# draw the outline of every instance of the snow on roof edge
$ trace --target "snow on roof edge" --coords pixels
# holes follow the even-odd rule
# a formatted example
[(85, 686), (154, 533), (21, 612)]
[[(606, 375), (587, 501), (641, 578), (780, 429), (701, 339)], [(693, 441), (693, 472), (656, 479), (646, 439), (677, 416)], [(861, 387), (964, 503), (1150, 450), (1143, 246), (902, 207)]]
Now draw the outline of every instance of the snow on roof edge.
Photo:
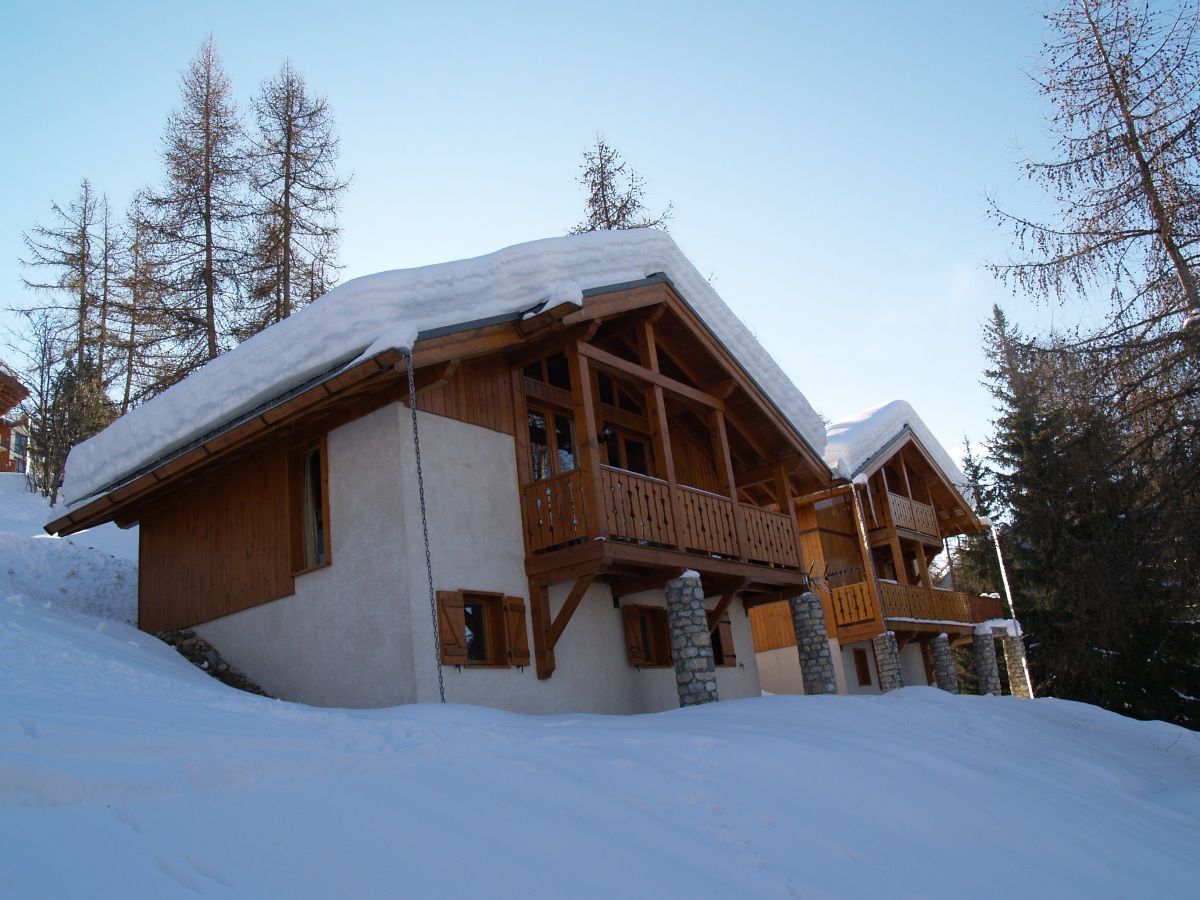
[(421, 332), (495, 316), (522, 314), (540, 303), (581, 302), (584, 288), (601, 288), (664, 273), (685, 301), (819, 456), (825, 445), (825, 427), (804, 396), (668, 235), (649, 228), (631, 231), (594, 232), (517, 244), (481, 257), (363, 276), (343, 283), (306, 308), (237, 346), (71, 450), (62, 492), (69, 509), (77, 508), (158, 459), (331, 367), (335, 361), (393, 348), (409, 348)]
[(974, 492), (965, 475), (909, 403), (901, 400), (894, 400), (871, 407), (829, 425), (826, 430), (825, 462), (835, 474), (848, 480), (855, 478), (887, 448), (907, 431), (912, 433), (947, 480), (972, 507), (974, 502)]

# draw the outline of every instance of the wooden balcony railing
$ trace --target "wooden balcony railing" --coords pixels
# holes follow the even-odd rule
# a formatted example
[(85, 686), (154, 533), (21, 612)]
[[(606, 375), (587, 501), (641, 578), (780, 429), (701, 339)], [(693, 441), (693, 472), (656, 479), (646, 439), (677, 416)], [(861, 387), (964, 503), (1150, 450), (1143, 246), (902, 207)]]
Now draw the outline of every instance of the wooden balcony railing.
[[(800, 567), (800, 557), (793, 521), (786, 515), (739, 503), (747, 544), (744, 553), (739, 549), (737, 519), (738, 510), (730, 498), (692, 487), (674, 486), (680, 521), (674, 521), (671, 487), (666, 481), (603, 465), (601, 469), (601, 519), (604, 537), (670, 548), (681, 546), (688, 552), (736, 558), (744, 556), (753, 563), (776, 566)], [(589, 537), (582, 472), (577, 470), (528, 484), (521, 490), (529, 551), (535, 553), (555, 549)]]
[(874, 621), (879, 617), (866, 581), (835, 588), (831, 592), (836, 625), (841, 626), (851, 626)]
[(526, 543), (531, 553), (556, 548), (587, 537), (587, 525), (586, 504), (581, 473), (576, 470), (526, 485), (521, 492), (526, 532)]
[(893, 523), (895, 527), (935, 537), (939, 535), (936, 515), (932, 506), (912, 500), (889, 491), (887, 497)]
[(743, 504), (741, 508), (745, 527), (747, 544), (747, 556), (750, 561), (781, 566), (800, 567), (800, 560), (793, 520), (787, 515)]
[[(1002, 618), (1006, 615), (1002, 601), (997, 598), (929, 588), (883, 580), (877, 582), (879, 600), (885, 618), (974, 624), (992, 619)], [(852, 626), (876, 620), (877, 613), (866, 581), (831, 589), (835, 621), (838, 626)]]
[(734, 504), (728, 497), (689, 487), (677, 486), (683, 519), (680, 525), (684, 547), (690, 552), (708, 553), (731, 557), (739, 556)]

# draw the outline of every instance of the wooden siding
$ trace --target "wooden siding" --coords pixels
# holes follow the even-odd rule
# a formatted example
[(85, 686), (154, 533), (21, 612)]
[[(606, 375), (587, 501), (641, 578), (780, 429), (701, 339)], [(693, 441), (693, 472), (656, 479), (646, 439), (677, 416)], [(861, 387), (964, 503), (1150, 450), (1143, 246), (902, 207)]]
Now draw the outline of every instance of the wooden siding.
[(757, 653), (781, 648), (796, 646), (796, 639), (789, 601), (782, 601), (752, 607), (749, 612), (754, 648)]
[(139, 628), (152, 633), (193, 625), (291, 594), (295, 587), (289, 571), (287, 476), (286, 456), (281, 452), (249, 458), (220, 481), (144, 516), (140, 525)]
[(711, 444), (699, 442), (688, 432), (678, 427), (670, 428), (671, 447), (678, 483), (717, 493), (720, 488), (715, 466)]
[(510, 368), (503, 356), (498, 355), (465, 362), (447, 380), (418, 393), (418, 409), (509, 434), (514, 433), (515, 423)]

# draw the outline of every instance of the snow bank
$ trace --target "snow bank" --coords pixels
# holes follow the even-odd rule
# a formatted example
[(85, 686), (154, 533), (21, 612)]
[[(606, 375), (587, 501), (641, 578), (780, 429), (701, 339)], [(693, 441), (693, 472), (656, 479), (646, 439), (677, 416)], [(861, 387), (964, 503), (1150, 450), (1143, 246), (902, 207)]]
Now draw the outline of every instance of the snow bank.
[(911, 405), (904, 401), (897, 400), (871, 407), (827, 426), (824, 459), (836, 475), (848, 480), (853, 478), (872, 457), (903, 432), (905, 425), (910, 429), (945, 476), (969, 502), (974, 495), (965, 476), (915, 411)]
[(95, 615), (116, 621), (131, 623), (136, 622), (137, 600), (137, 528), (123, 531), (110, 523), (66, 538), (47, 537), (41, 526), (52, 514), (46, 499), (27, 490), (25, 476), (0, 472), (0, 599), (35, 603), (44, 608), (63, 609)]
[(1180, 897), (1194, 894), (1200, 830), (1200, 735), (1160, 723), (1140, 723), (1076, 703), (952, 696), (924, 687), (877, 697), (770, 697), (634, 717), (526, 717), (478, 708), (422, 706), (366, 711), (319, 710), (238, 693), (207, 677), (156, 640), (120, 625), (0, 601), (0, 832), (6, 835), (0, 883), (13, 896), (415, 897), (478, 896), (505, 898), (648, 896), (818, 897)]
[(820, 419), (794, 384), (666, 234), (648, 229), (581, 234), (516, 245), (482, 257), (413, 269), (379, 273), (348, 281), (297, 314), (244, 342), (71, 451), (63, 491), (68, 504), (76, 505), (151, 462), (289, 389), (365, 352), (410, 346), (420, 331), (526, 310), (545, 301), (579, 300), (582, 290), (638, 280), (658, 272), (666, 273), (689, 304), (819, 454), (826, 435)]

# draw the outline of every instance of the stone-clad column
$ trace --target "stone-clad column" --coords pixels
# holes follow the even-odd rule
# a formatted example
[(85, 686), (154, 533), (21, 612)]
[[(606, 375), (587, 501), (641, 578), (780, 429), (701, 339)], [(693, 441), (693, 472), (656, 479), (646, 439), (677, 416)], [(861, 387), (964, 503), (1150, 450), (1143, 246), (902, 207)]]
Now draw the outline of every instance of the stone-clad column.
[(881, 692), (886, 692), (903, 687), (903, 683), (898, 646), (894, 632), (888, 631), (872, 639)]
[(994, 638), (989, 627), (985, 632), (976, 631), (973, 641), (979, 695), (1000, 695), (1002, 691), (995, 649)]
[(959, 689), (956, 666), (952, 649), (947, 634), (941, 633), (930, 641), (930, 647), (937, 688), (955, 694), (959, 693)]
[(1001, 640), (1005, 658), (1011, 696), (1032, 699), (1033, 695), (1027, 674), (1027, 669), (1023, 637), (1019, 634), (1015, 635), (1007, 634)]
[(833, 660), (826, 630), (823, 606), (817, 594), (806, 592), (789, 600), (802, 674), (805, 694), (834, 694), (838, 692)]
[(713, 649), (704, 603), (704, 595), (699, 576), (690, 571), (666, 584), (667, 615), (671, 638), (677, 689), (680, 703), (683, 707), (717, 701), (718, 697)]

